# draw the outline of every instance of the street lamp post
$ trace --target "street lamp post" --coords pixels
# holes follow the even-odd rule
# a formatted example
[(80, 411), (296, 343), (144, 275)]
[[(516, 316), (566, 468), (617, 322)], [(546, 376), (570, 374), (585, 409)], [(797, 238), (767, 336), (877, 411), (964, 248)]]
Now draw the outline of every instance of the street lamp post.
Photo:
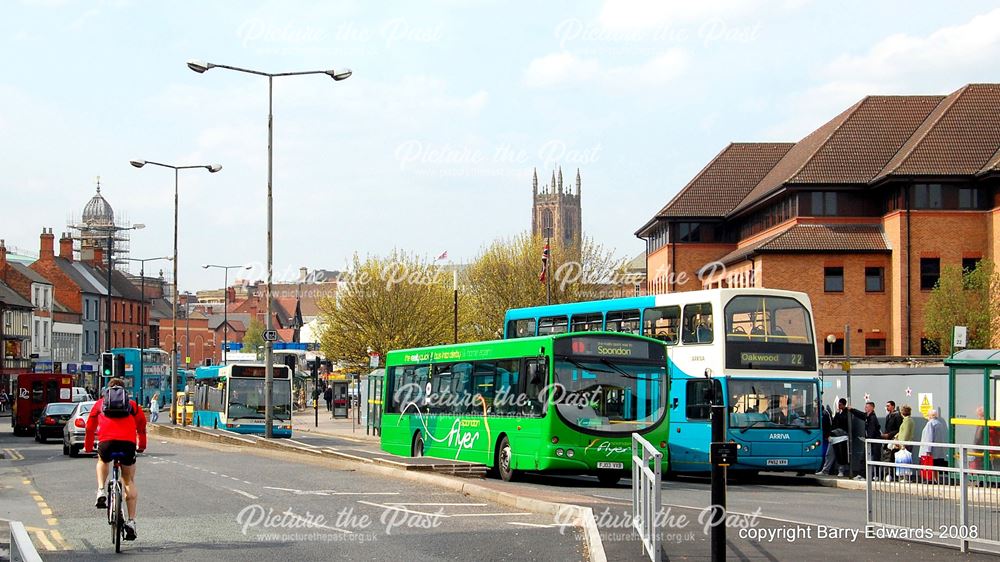
[(138, 373), (140, 389), (139, 398), (140, 404), (144, 402), (144, 360), (143, 356), (146, 340), (146, 334), (148, 327), (148, 315), (146, 311), (145, 300), (145, 283), (144, 266), (146, 261), (171, 260), (170, 256), (140, 259), (136, 258), (126, 258), (130, 261), (140, 262), (141, 294), (140, 309), (140, 320), (142, 324), (139, 341), (139, 354)]
[(224, 328), (223, 351), (223, 356), (222, 365), (227, 364), (228, 338), (228, 271), (231, 269), (237, 269), (241, 268), (247, 270), (251, 269), (251, 266), (231, 265), (228, 266), (224, 265), (207, 264), (202, 266), (205, 269), (213, 268), (224, 269), (224, 320), (223, 324)]
[(141, 168), (147, 164), (173, 169), (175, 177), (174, 194), (174, 221), (173, 244), (173, 257), (172, 325), (171, 376), (171, 393), (170, 397), (171, 409), (171, 424), (176, 426), (176, 405), (177, 367), (176, 363), (177, 343), (177, 311), (178, 289), (177, 277), (178, 267), (177, 253), (178, 241), (178, 196), (179, 170), (203, 168), (214, 174), (221, 170), (222, 166), (217, 164), (180, 166), (145, 160), (131, 160), (130, 164), (137, 168)]
[[(319, 74), (326, 74), (336, 81), (340, 81), (349, 78), (353, 72), (349, 69), (288, 72), (280, 73), (269, 73), (232, 66), (194, 61), (190, 61), (186, 64), (191, 70), (200, 74), (213, 68), (219, 68), (266, 77), (268, 81), (268, 142), (267, 171), (267, 309), (266, 330), (273, 330), (272, 274), (273, 252), (273, 206), (272, 189), (273, 167), (273, 78), (277, 77)], [(273, 379), (273, 342), (265, 340), (265, 438), (273, 438), (273, 405), (272, 401)]]
[[(103, 229), (107, 234), (107, 288), (106, 311), (106, 351), (111, 353), (112, 347), (112, 285), (113, 255), (113, 241), (116, 232), (131, 230), (140, 230), (146, 227), (140, 223), (129, 227), (119, 227), (111, 225)], [(98, 377), (96, 392), (100, 395), (103, 385), (103, 377)]]

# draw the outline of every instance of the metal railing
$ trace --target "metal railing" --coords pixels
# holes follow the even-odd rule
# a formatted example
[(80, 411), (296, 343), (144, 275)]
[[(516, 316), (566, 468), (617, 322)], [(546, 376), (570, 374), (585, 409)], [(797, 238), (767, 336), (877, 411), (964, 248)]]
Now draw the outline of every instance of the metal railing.
[(661, 509), (661, 467), (662, 453), (640, 435), (633, 432), (631, 445), (632, 463), (632, 526), (639, 535), (644, 548), (652, 562), (660, 562), (660, 533), (657, 527), (658, 515)]
[(10, 541), (10, 562), (41, 562), (42, 560), (31, 540), (23, 524), (18, 521), (9, 521)]
[[(972, 542), (994, 550), (1000, 546), (1000, 470), (992, 470), (991, 466), (1000, 467), (1000, 447), (973, 445), (866, 439), (866, 457), (867, 535), (874, 535), (878, 538), (897, 538), (955, 546), (966, 552)], [(882, 460), (882, 450), (887, 447), (909, 446), (911, 458), (909, 463)], [(937, 465), (928, 465), (920, 456), (921, 445), (937, 449)]]

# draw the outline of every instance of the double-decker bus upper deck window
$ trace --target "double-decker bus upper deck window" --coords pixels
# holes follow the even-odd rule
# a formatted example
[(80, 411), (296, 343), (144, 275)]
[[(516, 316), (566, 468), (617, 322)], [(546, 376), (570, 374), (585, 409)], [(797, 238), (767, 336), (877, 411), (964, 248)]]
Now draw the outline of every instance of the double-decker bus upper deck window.
[(534, 318), (513, 320), (508, 322), (507, 333), (507, 338), (510, 339), (516, 338), (531, 337), (536, 335), (536, 322)]
[(726, 305), (724, 313), (726, 334), (726, 368), (759, 369), (810, 370), (816, 369), (815, 348), (811, 318), (808, 309), (797, 300), (787, 297), (752, 295), (743, 295), (732, 298)]
[(727, 341), (785, 342), (811, 344), (813, 340), (807, 309), (793, 298), (781, 297), (749, 296), (739, 296), (732, 299), (726, 306), (725, 310)]
[(713, 339), (713, 320), (712, 307), (711, 303), (700, 303), (696, 304), (689, 304), (684, 306), (683, 331), (682, 341), (686, 344), (693, 344), (712, 343)]
[(538, 335), (546, 335), (566, 333), (568, 328), (568, 320), (566, 316), (558, 316), (554, 317), (548, 317), (540, 318), (538, 325)]
[(606, 318), (606, 330), (610, 331), (637, 334), (641, 334), (640, 315), (640, 311), (637, 309), (634, 310), (616, 311), (608, 311)]
[(575, 314), (572, 318), (572, 332), (598, 331), (602, 331), (603, 317), (599, 312), (594, 314)]
[(666, 306), (668, 307), (650, 308), (645, 309), (642, 320), (643, 328), (642, 335), (660, 340), (669, 345), (677, 344), (678, 338), (680, 319), (680, 306)]

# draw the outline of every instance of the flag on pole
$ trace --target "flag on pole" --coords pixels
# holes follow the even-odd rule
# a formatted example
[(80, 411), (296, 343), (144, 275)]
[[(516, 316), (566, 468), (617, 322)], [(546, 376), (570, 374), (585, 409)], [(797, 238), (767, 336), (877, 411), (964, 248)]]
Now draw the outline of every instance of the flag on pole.
[(445, 260), (448, 258), (448, 254), (447, 250), (437, 257), (435, 261), (440, 261)]
[(543, 249), (542, 256), (542, 269), (539, 276), (539, 280), (541, 283), (545, 283), (547, 276), (548, 265), (550, 250), (549, 243), (546, 243)]

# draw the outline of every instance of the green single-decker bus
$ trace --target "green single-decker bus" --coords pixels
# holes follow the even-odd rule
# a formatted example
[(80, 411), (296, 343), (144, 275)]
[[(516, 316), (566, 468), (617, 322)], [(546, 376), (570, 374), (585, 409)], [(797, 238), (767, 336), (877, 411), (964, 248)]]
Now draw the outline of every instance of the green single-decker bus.
[(392, 351), (386, 357), (381, 444), (384, 451), (401, 456), (426, 456), (484, 464), (506, 481), (525, 471), (596, 475), (604, 485), (614, 484), (631, 470), (631, 435), (638, 433), (663, 452), (662, 467), (667, 467), (668, 411), (667, 351), (664, 342), (642, 336), (608, 332), (573, 333)]

